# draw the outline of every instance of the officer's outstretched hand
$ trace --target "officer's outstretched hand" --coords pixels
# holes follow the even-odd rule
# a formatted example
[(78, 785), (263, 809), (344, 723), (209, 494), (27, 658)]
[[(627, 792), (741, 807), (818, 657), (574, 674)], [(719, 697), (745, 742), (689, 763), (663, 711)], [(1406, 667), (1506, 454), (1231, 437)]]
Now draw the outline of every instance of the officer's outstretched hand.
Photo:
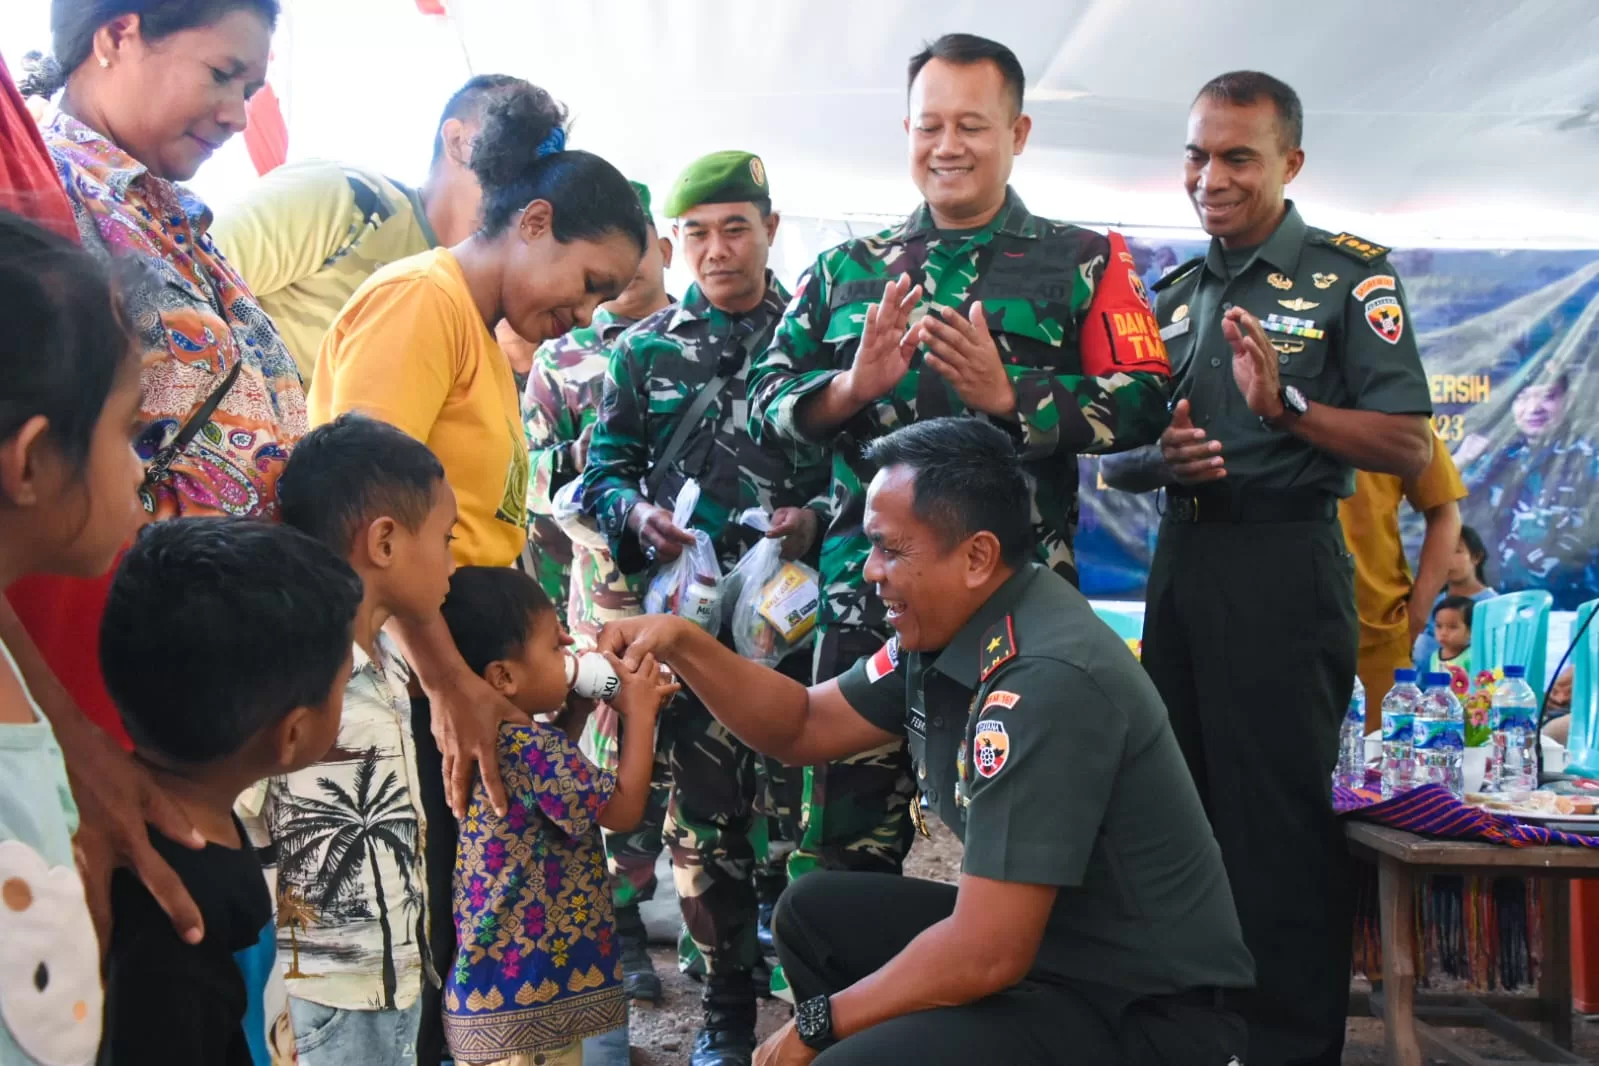
[(669, 665), (677, 636), (684, 626), (691, 630), (698, 628), (691, 622), (678, 616), (669, 614), (650, 614), (637, 616), (607, 623), (596, 637), (596, 651), (616, 657), (622, 661), (627, 671), (636, 672), (648, 656)]
[(1281, 417), (1284, 413), (1276, 352), (1258, 319), (1242, 308), (1233, 307), (1224, 314), (1222, 326), (1224, 335), (1233, 349), (1233, 373), (1235, 382), (1252, 413), (1269, 421)]
[(1160, 445), (1162, 456), (1173, 477), (1181, 484), (1194, 485), (1220, 480), (1226, 476), (1224, 460), (1221, 455), (1222, 446), (1219, 441), (1207, 440), (1206, 432), (1193, 426), (1189, 401), (1183, 398), (1174, 407), (1170, 426), (1161, 434)]
[(924, 292), (921, 286), (912, 286), (909, 274), (903, 274), (886, 286), (881, 302), (868, 308), (861, 340), (851, 367), (844, 374), (846, 392), (853, 404), (863, 407), (885, 395), (895, 387), (908, 371), (917, 344), (909, 332), (909, 317)]

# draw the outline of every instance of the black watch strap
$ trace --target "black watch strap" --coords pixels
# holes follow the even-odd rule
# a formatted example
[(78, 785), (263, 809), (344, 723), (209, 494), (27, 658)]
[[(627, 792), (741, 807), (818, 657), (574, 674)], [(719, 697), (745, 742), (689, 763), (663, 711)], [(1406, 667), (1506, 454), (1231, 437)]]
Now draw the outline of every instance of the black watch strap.
[(825, 1051), (838, 1042), (833, 1030), (829, 996), (821, 995), (806, 1000), (796, 1006), (796, 1029), (801, 1042), (811, 1049), (818, 1052)]

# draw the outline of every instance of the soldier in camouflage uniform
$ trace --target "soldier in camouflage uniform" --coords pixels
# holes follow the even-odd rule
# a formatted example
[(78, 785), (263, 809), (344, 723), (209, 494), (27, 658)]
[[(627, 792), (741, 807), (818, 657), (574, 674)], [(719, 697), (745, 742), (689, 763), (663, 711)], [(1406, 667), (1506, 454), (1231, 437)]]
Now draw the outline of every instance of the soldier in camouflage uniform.
[[(824, 590), (815, 660), (815, 683), (830, 679), (880, 646), (889, 633), (884, 609), (861, 576), (870, 545), (862, 530), (864, 488), (875, 472), (860, 455), (864, 444), (897, 427), (934, 416), (966, 414), (986, 419), (1012, 435), (1035, 487), (1035, 521), (1041, 561), (1075, 581), (1073, 538), (1078, 519), (1078, 454), (1116, 451), (1152, 442), (1164, 426), (1168, 365), (1133, 263), (1121, 239), (1035, 217), (1007, 185), (1013, 158), (1024, 146), (1031, 121), (1020, 111), (1024, 77), (1015, 56), (1002, 45), (965, 34), (943, 37), (911, 62), (910, 127), (913, 176), (927, 201), (902, 224), (874, 236), (849, 241), (823, 254), (804, 276), (770, 347), (750, 372), (750, 433), (762, 444), (806, 462), (833, 448), (831, 524), (824, 536), (820, 567)], [(815, 867), (899, 873), (912, 836), (909, 804), (917, 801), (903, 742), (807, 771), (800, 841), (789, 868), (797, 876)]]
[[(625, 333), (617, 342), (584, 476), (583, 509), (597, 520), (622, 573), (636, 574), (677, 557), (693, 536), (672, 524), (672, 507), (687, 478), (696, 478), (702, 491), (690, 525), (712, 537), (724, 572), (735, 564), (759, 534), (734, 523), (745, 508), (760, 507), (773, 515), (772, 530), (790, 557), (811, 551), (825, 505), (826, 467), (816, 462), (801, 467), (780, 452), (758, 448), (747, 434), (746, 377), (751, 359), (766, 347), (789, 296), (765, 266), (779, 217), (772, 213), (764, 168), (757, 156), (728, 151), (699, 160), (681, 175), (665, 208), (677, 222), (676, 237), (696, 280), (679, 304), (659, 312)], [(691, 1053), (691, 1066), (748, 1066), (755, 1044), (756, 901), (752, 883), (754, 852), (749, 838), (759, 787), (756, 756), (713, 719), (697, 699), (684, 693), (661, 718), (659, 746), (669, 751), (673, 784), (666, 829), (685, 926), (706, 963), (705, 1022)], [(691, 429), (671, 448), (681, 423), (698, 407)], [(801, 656), (795, 672), (809, 672)]]
[[(590, 521), (580, 516), (556, 517), (554, 496), (583, 471), (609, 362), (609, 348), (627, 327), (673, 303), (665, 288), (665, 271), (671, 264), (672, 244), (654, 230), (649, 187), (633, 182), (650, 223), (649, 242), (635, 278), (617, 299), (598, 308), (590, 324), (542, 345), (535, 354), (523, 402), (531, 465), (528, 502), (530, 535), (525, 563), (557, 607), (580, 648), (590, 647), (606, 621), (638, 614), (641, 594), (635, 579), (618, 571), (603, 537)], [(662, 835), (669, 790), (666, 754), (658, 749), (649, 802), (640, 825), (625, 833), (605, 832), (607, 859), (615, 886), (618, 930), (623, 944), (624, 983), (630, 997), (654, 1003), (660, 1000), (663, 987), (649, 959), (639, 903), (652, 898), (656, 888), (655, 863), (664, 846)], [(590, 718), (591, 736), (584, 739), (598, 761), (614, 758), (617, 723), (613, 713), (605, 723), (598, 714)]]

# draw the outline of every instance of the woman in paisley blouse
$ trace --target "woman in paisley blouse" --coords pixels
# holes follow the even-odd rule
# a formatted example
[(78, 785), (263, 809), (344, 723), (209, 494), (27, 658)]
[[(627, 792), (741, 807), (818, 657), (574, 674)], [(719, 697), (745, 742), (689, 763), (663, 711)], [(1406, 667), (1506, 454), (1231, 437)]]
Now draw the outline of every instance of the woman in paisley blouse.
[[(136, 448), (152, 474), (143, 489), (144, 506), (155, 517), (219, 514), (268, 518), (276, 515), (275, 485), (291, 446), (306, 430), (305, 399), (295, 364), (270, 320), (209, 238), (210, 210), (182, 186), (223, 143), (246, 126), (246, 101), (263, 83), (279, 0), (53, 0), (52, 18), (56, 55), (67, 91), (43, 125), (44, 138), (72, 204), (81, 240), (91, 254), (141, 257), (157, 272), (157, 281), (130, 310), (144, 347), (142, 431)], [(220, 401), (180, 454), (163, 455), (185, 424), (232, 377)]]

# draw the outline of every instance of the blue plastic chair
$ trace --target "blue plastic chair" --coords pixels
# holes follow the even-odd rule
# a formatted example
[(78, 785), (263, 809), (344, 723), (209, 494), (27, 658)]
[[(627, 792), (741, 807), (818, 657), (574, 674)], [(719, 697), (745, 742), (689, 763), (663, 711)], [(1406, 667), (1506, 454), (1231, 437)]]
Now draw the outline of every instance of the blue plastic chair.
[(1123, 640), (1141, 640), (1143, 633), (1142, 619), (1130, 614), (1109, 608), (1095, 607), (1095, 613)]
[(1473, 612), (1471, 651), (1473, 673), (1510, 665), (1525, 666), (1527, 684), (1541, 697), (1545, 690), (1546, 662), (1552, 595), (1545, 590), (1529, 590), (1504, 595), (1477, 603)]
[[(1572, 720), (1567, 745), (1568, 753), (1566, 772), (1590, 778), (1599, 778), (1599, 628), (1591, 626), (1584, 631), (1572, 653), (1574, 672), (1571, 711)], [(1584, 603), (1578, 610), (1573, 626), (1573, 633), (1580, 631), (1599, 607), (1599, 600)]]

